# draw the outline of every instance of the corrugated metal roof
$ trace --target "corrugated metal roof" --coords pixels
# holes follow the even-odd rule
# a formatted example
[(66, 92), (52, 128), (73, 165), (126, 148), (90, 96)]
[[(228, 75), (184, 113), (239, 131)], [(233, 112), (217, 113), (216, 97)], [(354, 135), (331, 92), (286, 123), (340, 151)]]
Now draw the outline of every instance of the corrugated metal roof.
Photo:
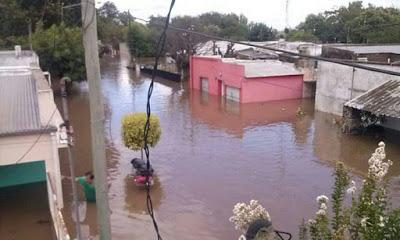
[(0, 135), (18, 134), (19, 133), (39, 131), (42, 130), (40, 119), (36, 86), (35, 81), (30, 74), (20, 74), (16, 73), (7, 75), (4, 74), (0, 75)]
[(393, 117), (396, 118), (400, 118), (400, 81), (395, 80), (391, 80), (351, 100), (344, 105), (350, 107), (360, 110), (367, 111), (376, 115)]
[(361, 46), (354, 45), (352, 46), (332, 46), (335, 48), (350, 51), (354, 52), (356, 54), (363, 54), (382, 53), (389, 53), (400, 54), (400, 45), (383, 45), (369, 46), (365, 46), (359, 45)]
[(245, 69), (245, 77), (249, 78), (262, 77), (284, 76), (293, 75), (302, 75), (304, 74), (295, 68), (294, 64), (282, 62), (277, 60), (241, 60), (226, 58), (221, 59), (223, 62), (232, 63), (236, 64), (243, 65)]

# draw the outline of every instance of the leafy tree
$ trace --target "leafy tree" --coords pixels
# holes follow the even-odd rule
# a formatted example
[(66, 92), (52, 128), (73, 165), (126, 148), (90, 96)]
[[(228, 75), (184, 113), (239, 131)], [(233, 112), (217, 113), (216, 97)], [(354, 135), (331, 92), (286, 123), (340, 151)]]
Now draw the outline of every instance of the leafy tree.
[[(300, 32), (295, 35), (302, 35), (315, 36), (324, 43), (338, 42), (347, 43), (394, 43), (400, 41), (400, 32), (397, 30), (400, 25), (400, 10), (395, 8), (376, 7), (370, 4), (367, 8), (363, 7), (361, 0), (349, 3), (348, 7), (341, 7), (333, 11), (326, 11), (317, 15), (311, 14), (306, 17), (305, 21), (298, 25), (295, 30)], [(293, 32), (292, 36), (288, 36), (293, 38)]]
[[(144, 128), (146, 121), (146, 113), (135, 113), (124, 116), (122, 120), (122, 135), (123, 141), (126, 147), (130, 149), (135, 151), (142, 150), (144, 146)], [(157, 144), (160, 138), (161, 134), (161, 129), (158, 117), (151, 115), (150, 121), (150, 125), (148, 137), (148, 143), (152, 148)]]
[(128, 46), (130, 51), (131, 55), (135, 57), (147, 57), (152, 55), (153, 53), (150, 37), (150, 33), (148, 28), (144, 25), (136, 22), (132, 22), (128, 30), (127, 39)]
[(276, 30), (271, 27), (269, 27), (263, 23), (251, 23), (249, 26), (249, 35), (248, 40), (253, 41), (267, 41), (274, 40), (276, 39), (278, 34)]
[(315, 42), (319, 41), (318, 37), (314, 36), (312, 33), (304, 31), (305, 30), (292, 30), (288, 32), (286, 36), (286, 39), (290, 41), (302, 41), (311, 42)]
[(76, 81), (80, 81), (85, 79), (85, 74), (84, 51), (82, 41), (81, 28), (67, 28), (64, 24), (58, 25), (60, 26), (54, 25), (47, 29), (43, 29), (40, 25), (32, 37), (33, 49), (39, 56), (40, 62), (42, 69), (48, 69), (53, 76), (60, 77), (67, 76)]

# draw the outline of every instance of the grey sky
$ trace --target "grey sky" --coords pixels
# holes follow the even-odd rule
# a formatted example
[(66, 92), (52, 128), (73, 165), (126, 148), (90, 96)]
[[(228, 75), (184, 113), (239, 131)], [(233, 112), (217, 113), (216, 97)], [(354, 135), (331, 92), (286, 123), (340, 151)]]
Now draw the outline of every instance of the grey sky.
[[(180, 15), (196, 15), (210, 11), (215, 11), (224, 13), (228, 13), (232, 12), (238, 14), (243, 13), (251, 21), (263, 22), (278, 29), (283, 29), (285, 26), (285, 6), (286, 0), (176, 0), (175, 6), (173, 10), (173, 16)], [(310, 13), (318, 13), (327, 10), (331, 10), (343, 5), (346, 5), (354, 0), (290, 0), (289, 9), (289, 24), (292, 28), (302, 21)], [(132, 15), (147, 19), (151, 15), (165, 15), (169, 6), (170, 0), (112, 0), (120, 10), (130, 10)], [(378, 6), (389, 6), (400, 7), (400, 0), (364, 0), (364, 5), (371, 3)], [(101, 0), (100, 2), (105, 2), (105, 0)]]

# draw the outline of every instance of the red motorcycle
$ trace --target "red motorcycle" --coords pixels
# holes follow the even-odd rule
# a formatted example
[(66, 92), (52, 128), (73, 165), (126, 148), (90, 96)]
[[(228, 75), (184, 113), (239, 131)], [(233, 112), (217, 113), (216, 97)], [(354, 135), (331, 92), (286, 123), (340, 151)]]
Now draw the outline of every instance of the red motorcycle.
[(147, 182), (152, 186), (154, 184), (153, 177), (154, 170), (151, 165), (149, 169), (147, 169), (147, 165), (145, 161), (143, 159), (135, 158), (131, 160), (131, 163), (133, 167), (133, 180), (135, 185), (138, 186), (146, 186)]

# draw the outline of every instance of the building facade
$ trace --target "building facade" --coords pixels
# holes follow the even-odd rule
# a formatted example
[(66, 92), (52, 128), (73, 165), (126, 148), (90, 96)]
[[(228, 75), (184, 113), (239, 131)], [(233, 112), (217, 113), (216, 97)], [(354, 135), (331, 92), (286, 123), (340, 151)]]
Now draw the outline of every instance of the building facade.
[(274, 60), (257, 61), (245, 60), (240, 60), (228, 58), (221, 58), (217, 56), (192, 56), (190, 62), (190, 88), (206, 93), (220, 96), (226, 99), (241, 103), (264, 102), (278, 100), (302, 98), (303, 92), (303, 74), (294, 67), (294, 64), (286, 63)]
[(60, 126), (63, 120), (54, 101), (53, 91), (50, 86), (50, 76), (43, 73), (39, 66), (38, 58), (34, 52), (28, 51), (20, 51), (17, 47), (15, 51), (6, 51), (0, 52), (0, 177), (0, 188), (16, 187), (30, 184), (43, 182), (47, 184), (48, 202), (54, 228), (57, 239), (68, 239), (69, 237), (63, 221), (61, 210), (64, 206), (61, 179), (60, 165), (58, 149), (68, 146), (64, 142), (65, 134)]

